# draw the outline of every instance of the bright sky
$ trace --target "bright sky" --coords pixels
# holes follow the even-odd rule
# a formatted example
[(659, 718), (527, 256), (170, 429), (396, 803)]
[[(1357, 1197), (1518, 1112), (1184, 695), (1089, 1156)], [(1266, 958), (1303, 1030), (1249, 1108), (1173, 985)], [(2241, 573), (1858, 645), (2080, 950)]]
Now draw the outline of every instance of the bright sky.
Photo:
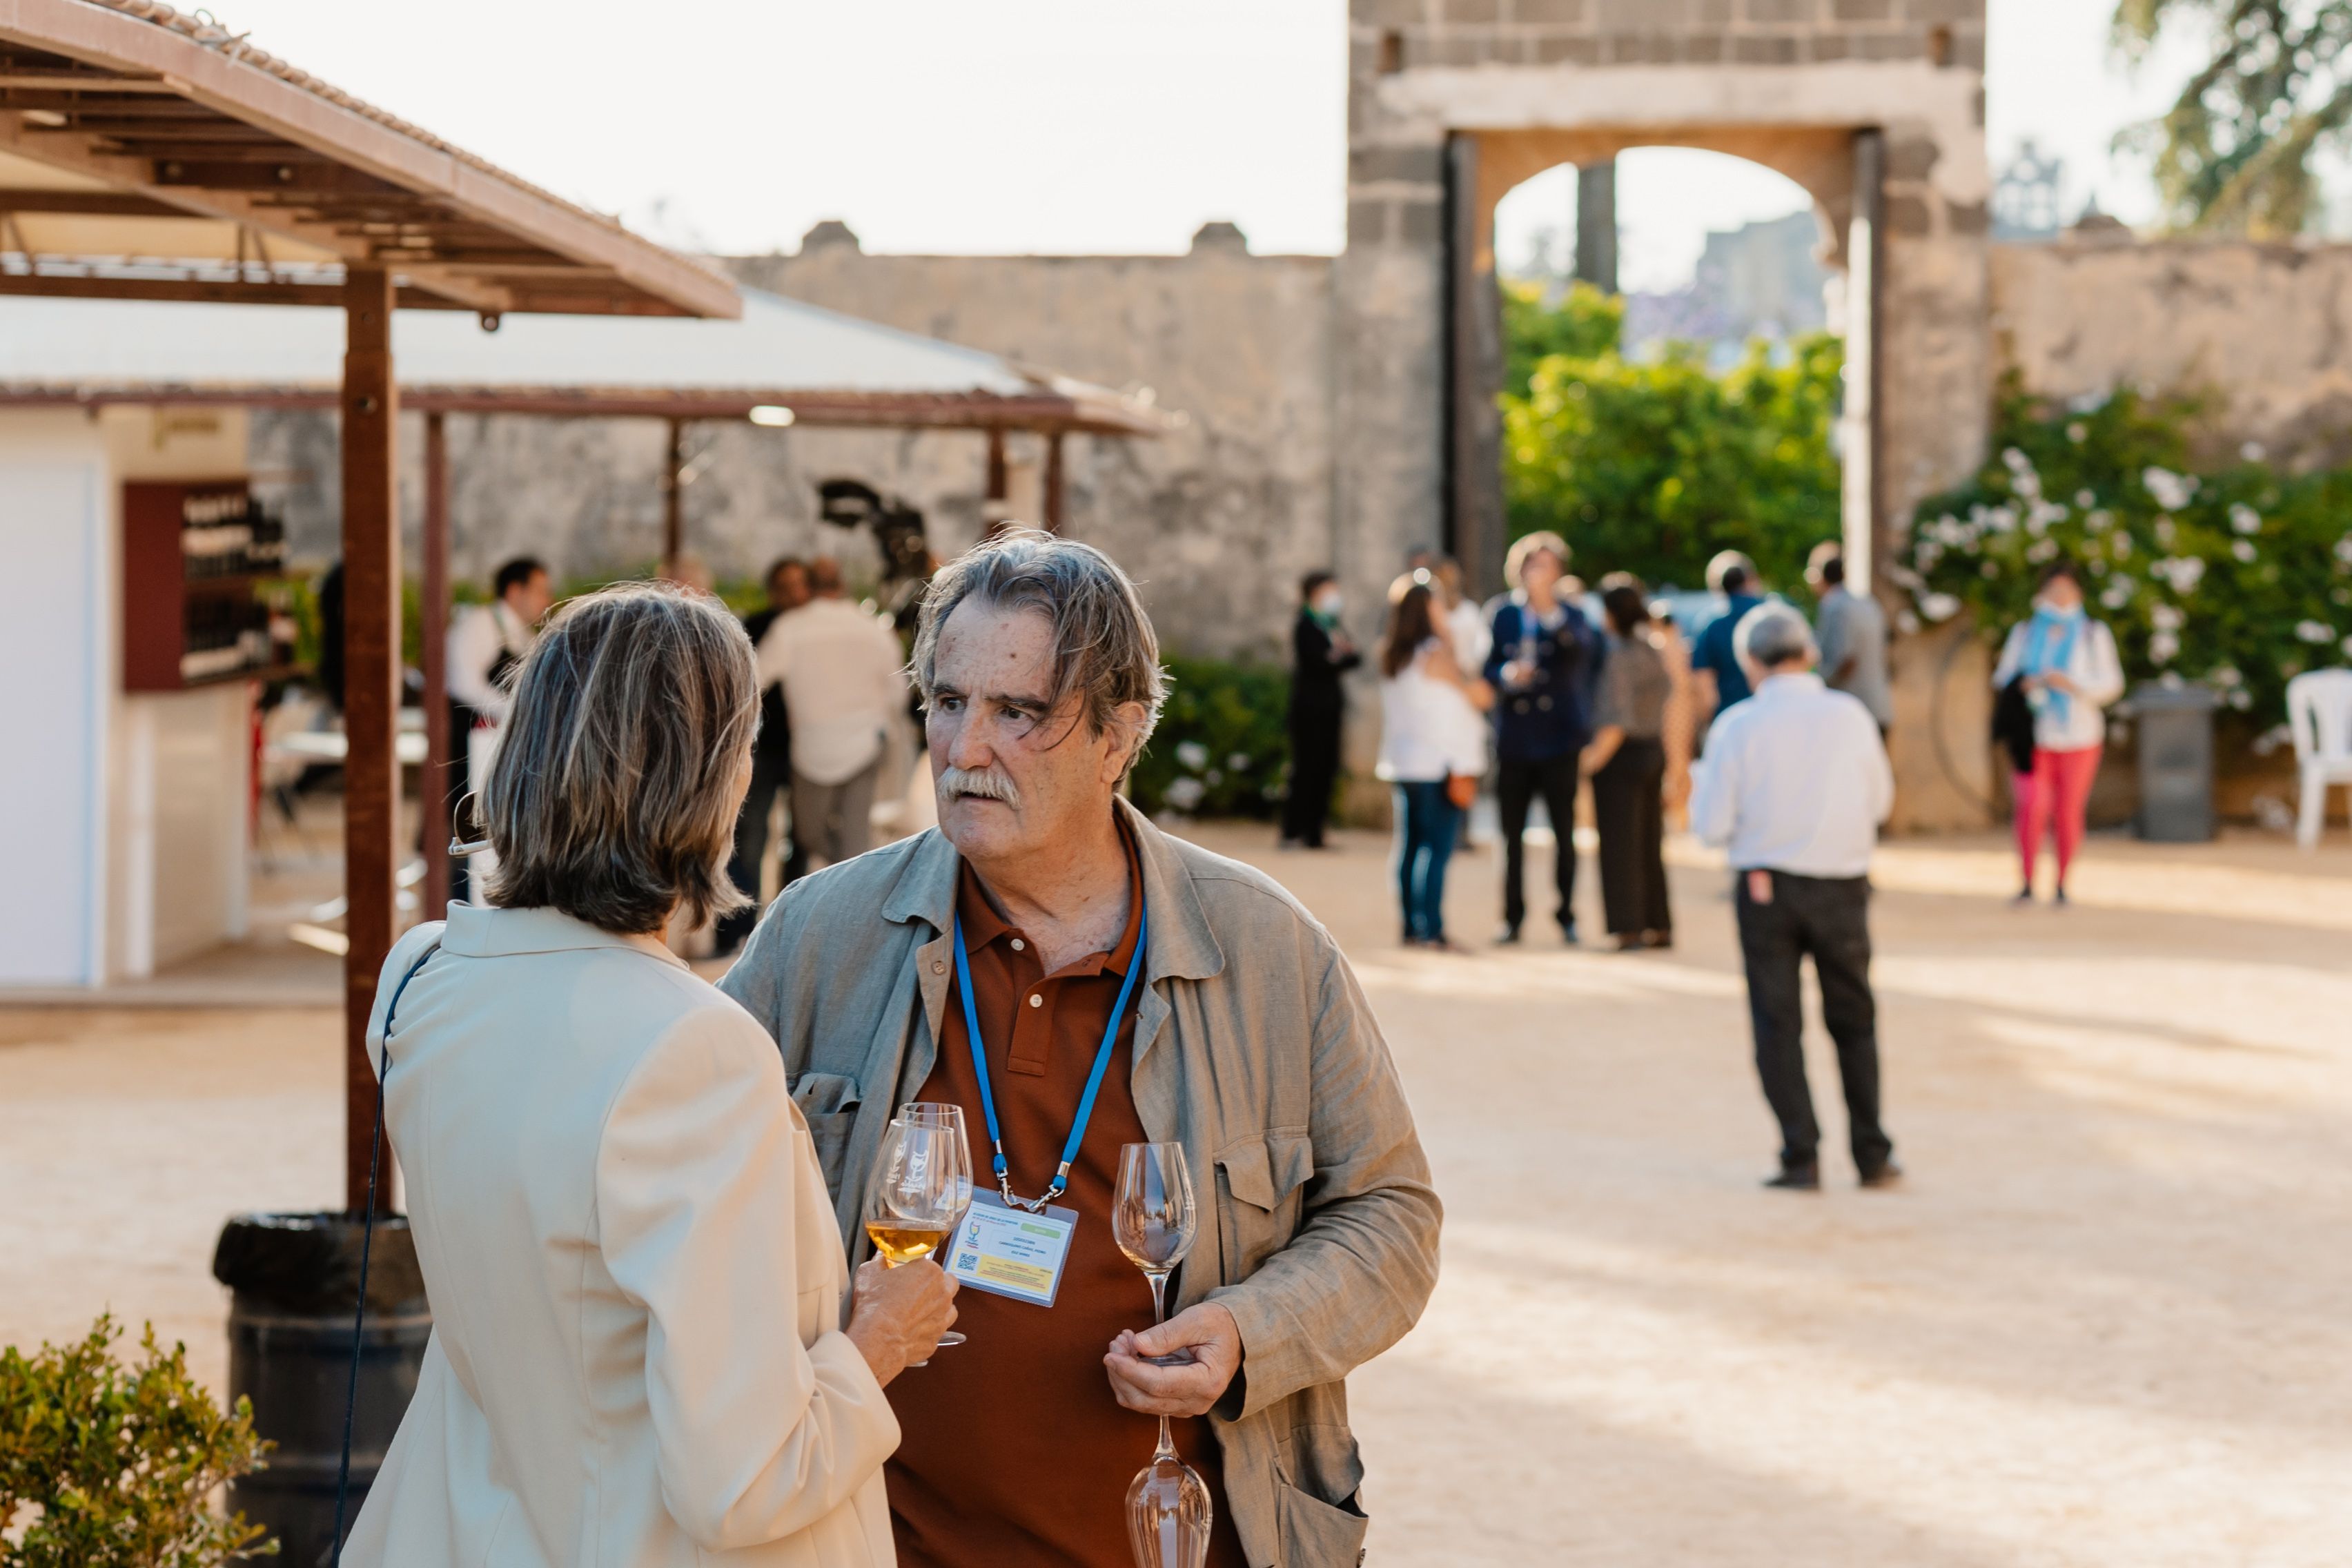
[[(553, 189), (674, 242), (730, 252), (792, 247), (818, 218), (843, 217), (875, 252), (1179, 252), (1207, 218), (1239, 222), (1257, 252), (1336, 252), (1344, 239), (1345, 0), (1192, 0), (1179, 7), (1129, 0), (402, 0), (399, 5), (300, 0), (219, 0), (215, 11), (262, 47)], [(2070, 212), (2090, 193), (2127, 221), (2150, 216), (2145, 173), (2106, 151), (2116, 129), (2161, 107), (2188, 68), (2180, 49), (2168, 49), (2133, 82), (2105, 52), (2112, 0), (1991, 0), (1990, 133), (1997, 167), (2026, 135), (2066, 158)], [(1668, 289), (1688, 280), (1707, 231), (1798, 210), (1802, 193), (1767, 170), (1708, 154), (1654, 149), (1630, 155), (1620, 171), (1622, 275), (1629, 288)], [(1517, 191), (1501, 216), (1503, 255), (1523, 256), (1537, 228), (1567, 226), (1573, 180), (1559, 170)]]

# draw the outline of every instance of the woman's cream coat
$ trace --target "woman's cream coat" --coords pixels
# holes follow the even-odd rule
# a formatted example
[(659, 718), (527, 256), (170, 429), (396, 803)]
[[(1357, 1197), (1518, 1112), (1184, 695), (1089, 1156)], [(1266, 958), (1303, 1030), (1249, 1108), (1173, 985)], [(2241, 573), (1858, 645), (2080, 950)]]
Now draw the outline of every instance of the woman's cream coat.
[(554, 911), (455, 906), (446, 926), (422, 926), (395, 947), (380, 984), (369, 1048), (380, 1061), (386, 1006), (401, 977), (437, 937), (442, 945), (407, 987), (391, 1032), (386, 1116), (436, 1322), (418, 1386), (342, 1559), (355, 1568), (682, 1568), (714, 1562), (788, 1568), (857, 1568), (893, 1562), (881, 1468), (899, 1432), (882, 1390), (840, 1326), (846, 1279), (842, 1240), (804, 1120), (789, 1099), (776, 1046), (740, 1006), (696, 977), (656, 941), (610, 934)]

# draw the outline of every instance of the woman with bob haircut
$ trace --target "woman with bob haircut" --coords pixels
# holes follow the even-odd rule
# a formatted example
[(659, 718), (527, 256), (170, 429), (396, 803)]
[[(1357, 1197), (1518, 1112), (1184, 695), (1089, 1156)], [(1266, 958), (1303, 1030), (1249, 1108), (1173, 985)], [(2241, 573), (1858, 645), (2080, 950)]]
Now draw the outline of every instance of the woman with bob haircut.
[(458, 1563), (502, 1568), (728, 1563), (834, 1568), (894, 1562), (882, 1468), (900, 1435), (882, 1387), (929, 1352), (954, 1315), (952, 1284), (933, 1263), (859, 1269), (854, 1288), (807, 1123), (789, 1097), (777, 1047), (757, 1023), (668, 952), (659, 935), (678, 910), (698, 922), (741, 902), (725, 869), (758, 721), (752, 649), (739, 623), (710, 597), (667, 584), (625, 584), (565, 605), (519, 669), (510, 717), (483, 795), (488, 839), (499, 857), (484, 907), (459, 903), (397, 943), (383, 970), (369, 1035), (435, 1323), (417, 1387), (341, 1560), (362, 1567)]

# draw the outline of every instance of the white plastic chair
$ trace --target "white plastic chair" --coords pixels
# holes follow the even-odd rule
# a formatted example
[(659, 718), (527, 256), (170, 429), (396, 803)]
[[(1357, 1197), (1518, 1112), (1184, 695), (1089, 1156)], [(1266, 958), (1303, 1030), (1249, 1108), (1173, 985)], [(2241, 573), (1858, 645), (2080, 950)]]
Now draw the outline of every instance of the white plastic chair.
[(2286, 696), (2302, 788), (2297, 834), (2299, 846), (2308, 850), (2315, 847), (2323, 827), (2327, 790), (2332, 784), (2352, 787), (2352, 669), (2332, 668), (2304, 673), (2289, 680)]

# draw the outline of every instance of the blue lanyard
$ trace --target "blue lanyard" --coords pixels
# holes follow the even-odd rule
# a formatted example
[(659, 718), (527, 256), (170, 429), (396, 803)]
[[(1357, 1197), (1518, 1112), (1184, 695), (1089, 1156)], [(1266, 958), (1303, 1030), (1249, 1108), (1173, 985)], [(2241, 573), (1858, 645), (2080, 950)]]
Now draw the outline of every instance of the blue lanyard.
[(1035, 1201), (1017, 1197), (1011, 1189), (1005, 1153), (982, 1037), (960, 915), (953, 921), (957, 978), (967, 1027), (967, 1037), (993, 1153), (993, 1169), (1005, 1204), (1038, 1213), (1066, 1191), (1068, 1173), (1077, 1153), (1112, 1057), (1121, 1019), (1147, 955), (1148, 906), (1139, 915), (1137, 942), (1050, 1187)]

